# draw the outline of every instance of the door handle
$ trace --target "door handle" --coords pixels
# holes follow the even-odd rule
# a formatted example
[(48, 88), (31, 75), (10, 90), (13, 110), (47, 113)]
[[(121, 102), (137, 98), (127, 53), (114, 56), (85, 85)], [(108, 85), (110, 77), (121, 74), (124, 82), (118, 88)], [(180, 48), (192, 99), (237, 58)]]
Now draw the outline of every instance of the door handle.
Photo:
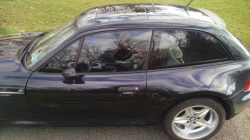
[(126, 95), (134, 94), (140, 91), (139, 87), (119, 87), (118, 90), (118, 92), (121, 92)]

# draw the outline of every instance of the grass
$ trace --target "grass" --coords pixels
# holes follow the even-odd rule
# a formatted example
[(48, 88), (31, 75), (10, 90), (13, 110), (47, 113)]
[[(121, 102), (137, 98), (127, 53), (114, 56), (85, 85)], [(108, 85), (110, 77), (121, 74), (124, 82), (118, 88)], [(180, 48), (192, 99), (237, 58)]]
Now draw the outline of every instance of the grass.
[[(76, 16), (86, 9), (97, 6), (101, 5), (123, 3), (138, 3), (143, 2), (150, 3), (153, 1), (156, 3), (167, 3), (185, 5), (190, 1), (188, 0), (124, 0), (64, 0), (0, 0), (0, 35), (3, 35), (11, 33), (31, 31), (40, 30), (46, 30), (56, 28), (62, 25)], [(250, 0), (208, 0), (195, 0), (191, 5), (191, 7), (200, 7), (208, 9), (214, 12), (224, 19), (227, 24), (227, 29), (236, 36), (241, 39), (250, 51)]]

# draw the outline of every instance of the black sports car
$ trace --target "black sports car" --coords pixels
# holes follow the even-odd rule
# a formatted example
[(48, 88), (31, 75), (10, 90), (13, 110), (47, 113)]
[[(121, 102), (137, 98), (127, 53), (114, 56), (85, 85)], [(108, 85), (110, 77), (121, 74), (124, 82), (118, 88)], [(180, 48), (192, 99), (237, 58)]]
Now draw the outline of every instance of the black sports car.
[(79, 125), (144, 125), (160, 123), (171, 137), (175, 139), (208, 139), (217, 133), (223, 125), (225, 120), (231, 119), (245, 108), (250, 98), (250, 55), (238, 40), (226, 30), (226, 25), (222, 19), (212, 12), (205, 9), (188, 8), (176, 5), (146, 4), (126, 4), (122, 5), (111, 5), (97, 7), (86, 11), (59, 29), (46, 32), (36, 32), (15, 34), (0, 37), (0, 125), (62, 125), (66, 126)]

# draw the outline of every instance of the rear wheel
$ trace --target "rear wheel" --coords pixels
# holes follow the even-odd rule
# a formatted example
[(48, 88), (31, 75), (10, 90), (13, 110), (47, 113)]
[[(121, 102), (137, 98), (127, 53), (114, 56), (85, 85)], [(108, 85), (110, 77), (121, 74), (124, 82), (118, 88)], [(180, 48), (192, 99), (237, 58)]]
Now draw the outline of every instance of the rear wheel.
[(166, 131), (172, 138), (177, 139), (185, 139), (189, 140), (208, 139), (215, 135), (221, 128), (223, 125), (226, 117), (224, 108), (221, 105), (218, 101), (211, 98), (192, 98), (179, 103), (170, 109), (165, 116), (163, 124)]

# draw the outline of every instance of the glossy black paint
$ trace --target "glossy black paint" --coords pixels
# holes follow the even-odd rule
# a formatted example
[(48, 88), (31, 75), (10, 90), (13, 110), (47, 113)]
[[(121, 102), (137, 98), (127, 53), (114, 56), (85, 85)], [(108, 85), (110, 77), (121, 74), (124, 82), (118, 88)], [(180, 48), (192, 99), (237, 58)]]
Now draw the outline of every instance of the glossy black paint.
[(144, 3), (146, 4), (128, 4), (110, 5), (102, 6), (94, 8), (93, 8), (82, 13), (77, 19), (77, 24), (78, 28), (80, 28), (87, 27), (104, 23), (108, 23), (128, 21), (133, 21), (138, 20), (142, 21), (147, 20), (155, 20), (159, 19), (163, 20), (176, 19), (174, 20), (181, 19), (196, 21), (203, 21), (211, 23), (215, 23), (214, 19), (212, 19), (207, 15), (203, 12), (197, 9), (191, 8), (190, 7), (188, 11), (186, 11), (184, 6), (174, 5), (154, 4), (154, 5)]
[[(71, 118), (78, 118), (76, 119), (85, 118), (91, 119), (96, 118), (128, 118), (135, 117), (141, 106), (145, 97), (146, 91), (146, 85), (145, 72), (130, 74), (132, 73), (116, 74), (87, 74), (81, 79), (85, 82), (81, 84), (67, 84), (63, 83), (64, 78), (63, 78), (62, 74), (51, 74), (45, 73), (35, 72), (28, 81), (27, 86), (27, 90), (26, 94), (28, 98), (28, 101), (33, 111), (37, 117), (48, 117)], [(124, 94), (117, 90), (121, 87), (138, 87), (140, 90), (140, 92), (133, 94)]]
[[(32, 73), (32, 72), (24, 68), (20, 61), (21, 61), (21, 53), (24, 48), (33, 38), (42, 33), (43, 32), (29, 32), (31, 33), (26, 33), (14, 34), (0, 37), (0, 71), (1, 69), (0, 76), (0, 92), (5, 91), (9, 91), (18, 92), (18, 90), (25, 90), (27, 80)], [(25, 94), (10, 94), (6, 93), (6, 94), (1, 93), (0, 96), (0, 118), (3, 119), (11, 118), (16, 117), (34, 117), (34, 116), (29, 107)]]
[[(184, 99), (200, 96), (215, 98), (220, 101), (226, 110), (228, 119), (241, 112), (249, 101), (250, 97), (250, 92), (243, 92), (243, 88), (247, 80), (250, 76), (250, 61), (242, 52), (242, 48), (235, 42), (227, 31), (222, 27), (218, 25), (208, 16), (199, 10), (190, 8), (189, 14), (180, 6), (169, 6), (164, 8), (160, 5), (153, 6), (148, 4), (139, 4), (133, 5), (119, 5), (95, 8), (82, 13), (77, 19), (78, 32), (70, 38), (66, 40), (56, 49), (29, 70), (24, 67), (20, 61), (20, 55), (23, 48), (30, 40), (42, 32), (21, 35), (0, 37), (0, 42), (1, 48), (4, 52), (0, 51), (0, 85), (2, 89), (13, 90), (25, 90), (24, 94), (0, 94), (0, 113), (0, 119), (19, 118), (9, 122), (13, 124), (31, 124), (46, 125), (58, 123), (60, 122), (53, 119), (71, 119), (72, 124), (76, 124), (74, 119), (95, 119), (131, 119), (148, 120), (152, 122), (158, 122), (162, 115), (170, 107)], [(130, 29), (169, 29), (194, 30), (211, 34), (218, 39), (225, 48), (230, 56), (230, 60), (219, 62), (189, 66), (170, 68), (159, 70), (148, 70), (130, 73), (77, 73), (81, 82), (68, 84), (63, 82), (65, 78), (60, 74), (55, 74), (36, 72), (39, 68), (61, 50), (77, 39), (89, 34), (115, 30), (127, 30)], [(141, 90), (132, 94), (123, 94), (119, 88), (129, 89), (137, 87)], [(131, 124), (147, 124), (143, 122), (137, 123), (135, 122)], [(120, 10), (111, 11), (115, 7)], [(194, 15), (201, 15), (196, 17), (192, 15), (192, 11)]]
[[(224, 100), (229, 105), (237, 101), (236, 105), (244, 104), (242, 100), (237, 96), (242, 96), (241, 93), (246, 97), (249, 93), (242, 92), (242, 88), (244, 87), (244, 83), (241, 81), (245, 81), (248, 79), (250, 70), (249, 69), (249, 62), (232, 62), (222, 62), (214, 63), (213, 65), (209, 64), (205, 64), (197, 66), (191, 66), (180, 68), (170, 68), (166, 70), (156, 71), (147, 71), (147, 94), (145, 102), (145, 111), (148, 111), (148, 107), (149, 108), (156, 112), (151, 114), (158, 114), (158, 116), (156, 115), (149, 116), (148, 120), (149, 119), (154, 119), (156, 120), (160, 118), (160, 114), (168, 107), (174, 103), (184, 99), (193, 97), (198, 96), (209, 96)], [(238, 107), (231, 110), (230, 111), (236, 114), (242, 111), (242, 107)], [(146, 116), (144, 113), (142, 116)], [(146, 112), (148, 114), (152, 113)], [(233, 97), (230, 99), (228, 98)]]

